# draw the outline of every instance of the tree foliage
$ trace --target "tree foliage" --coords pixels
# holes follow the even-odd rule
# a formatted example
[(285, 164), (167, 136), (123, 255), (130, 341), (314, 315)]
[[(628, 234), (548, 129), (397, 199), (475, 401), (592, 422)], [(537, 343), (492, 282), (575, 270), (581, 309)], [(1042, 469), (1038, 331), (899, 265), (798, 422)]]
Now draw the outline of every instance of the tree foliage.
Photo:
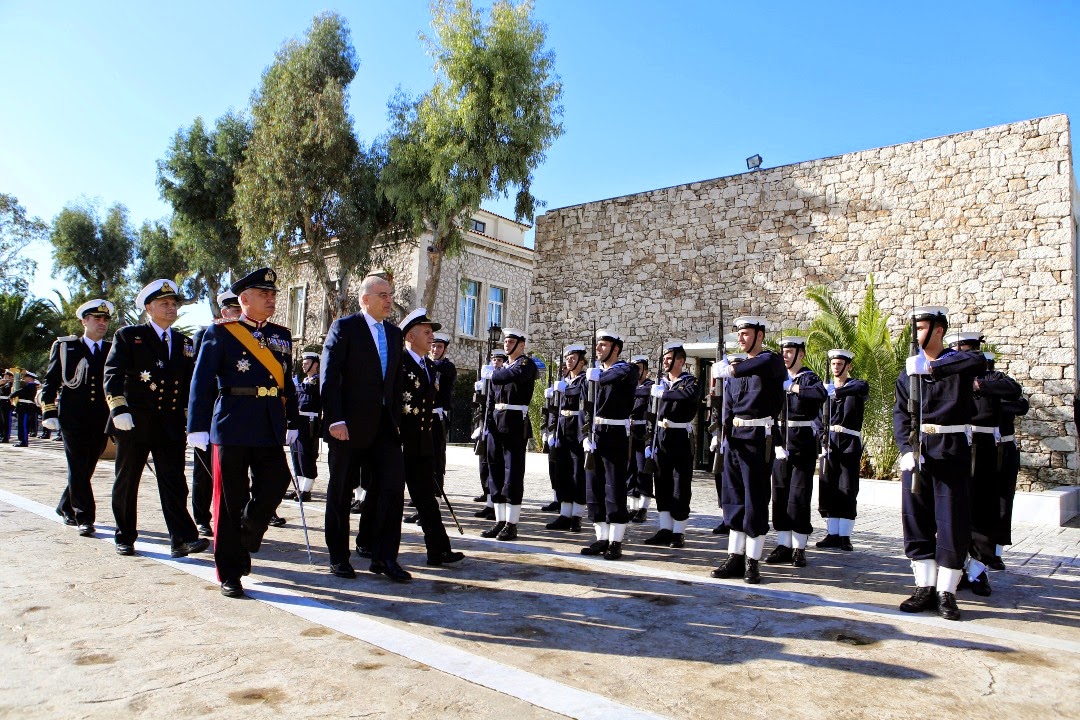
[(428, 253), (428, 279), (422, 303), (431, 308), (437, 294), (443, 256), (460, 253), (464, 247), (461, 228), (484, 200), (515, 194), (515, 218), (531, 221), (540, 202), (531, 192), (534, 169), (543, 161), (550, 144), (562, 134), (561, 83), (554, 72), (554, 53), (545, 49), (546, 27), (532, 18), (533, 4), (527, 0), (515, 5), (505, 0), (497, 0), (488, 13), (473, 8), (471, 0), (435, 0), (432, 5), (434, 37), (422, 36), (434, 61), (435, 85), (426, 95), (413, 99), (400, 94), (389, 103), (393, 127), (388, 143), (389, 163), (384, 174), (384, 188), (401, 212), (414, 220), (414, 228), (432, 231), (435, 253)]
[(30, 298), (23, 294), (0, 293), (0, 367), (7, 368), (16, 366), (37, 371), (43, 371), (52, 342), (59, 329), (59, 317), (53, 304), (47, 300)]
[(26, 294), (28, 290), (28, 280), (33, 277), (36, 270), (36, 264), (32, 259), (22, 256), (22, 252), (31, 244), (44, 238), (48, 231), (47, 225), (39, 219), (27, 217), (25, 209), (20, 205), (16, 197), (8, 194), (0, 193), (0, 293)]
[[(135, 253), (138, 260), (133, 276), (134, 286), (141, 288), (155, 279), (164, 278), (179, 280), (189, 273), (190, 264), (183, 248), (179, 246), (167, 227), (161, 222), (147, 222), (142, 223), (136, 237)], [(196, 302), (199, 298), (186, 291), (184, 304)]]
[(127, 212), (123, 205), (113, 204), (102, 221), (96, 205), (86, 200), (68, 205), (54, 218), (49, 239), (53, 246), (53, 272), (66, 281), (73, 296), (108, 299), (120, 307), (131, 301), (124, 297), (125, 274), (133, 260), (135, 245), (134, 235), (128, 223)]

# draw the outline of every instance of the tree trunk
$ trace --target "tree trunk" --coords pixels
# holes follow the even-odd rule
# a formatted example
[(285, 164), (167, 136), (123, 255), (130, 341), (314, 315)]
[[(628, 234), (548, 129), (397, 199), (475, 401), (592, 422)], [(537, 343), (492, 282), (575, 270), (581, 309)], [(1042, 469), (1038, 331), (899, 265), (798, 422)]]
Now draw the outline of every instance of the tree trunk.
[(432, 229), (433, 235), (431, 246), (435, 249), (434, 253), (426, 252), (426, 248), (421, 247), (420, 251), (425, 253), (427, 257), (428, 269), (421, 306), (430, 313), (434, 312), (434, 307), (437, 296), (442, 268), (443, 250), (441, 243), (440, 225), (436, 223)]

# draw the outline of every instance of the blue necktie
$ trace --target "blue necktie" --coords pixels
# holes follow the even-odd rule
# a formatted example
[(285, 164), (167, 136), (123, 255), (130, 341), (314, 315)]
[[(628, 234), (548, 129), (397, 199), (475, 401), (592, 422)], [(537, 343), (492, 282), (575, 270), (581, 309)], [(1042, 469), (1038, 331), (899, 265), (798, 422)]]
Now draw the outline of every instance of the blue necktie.
[(376, 323), (378, 349), (383, 377), (385, 378), (387, 370), (387, 346), (385, 333), (385, 329), (382, 322)]

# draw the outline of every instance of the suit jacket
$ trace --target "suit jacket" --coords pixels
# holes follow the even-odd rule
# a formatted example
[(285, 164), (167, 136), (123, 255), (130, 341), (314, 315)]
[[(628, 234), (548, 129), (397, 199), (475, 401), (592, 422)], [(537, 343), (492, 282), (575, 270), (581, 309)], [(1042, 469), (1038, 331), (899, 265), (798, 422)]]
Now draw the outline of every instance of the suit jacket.
[(327, 334), (321, 356), (320, 372), (324, 435), (329, 441), (331, 425), (345, 421), (349, 432), (349, 444), (360, 449), (370, 447), (378, 433), (384, 407), (388, 412), (396, 437), (400, 413), (400, 381), (399, 368), (403, 351), (402, 333), (397, 326), (384, 321), (387, 345), (387, 371), (384, 379), (376, 343), (362, 312), (334, 320)]
[(130, 413), (135, 424), (133, 432), (147, 443), (155, 444), (154, 427), (164, 427), (176, 433), (182, 438), (194, 361), (194, 347), (191, 339), (175, 330), (171, 332), (170, 355), (166, 361), (162, 341), (150, 324), (121, 327), (115, 334), (105, 363), (104, 384), (107, 402), (111, 411), (110, 420), (120, 414)]
[(408, 352), (403, 352), (399, 371), (401, 391), (401, 411), (399, 425), (404, 453), (408, 456), (431, 457), (434, 453), (433, 425), (436, 417), (434, 411), (437, 403), (441, 382), (437, 371), (432, 368), (430, 361), (425, 361), (428, 365), (428, 373), (425, 373)]
[(209, 326), (201, 337), (198, 356), (195, 367), (188, 416), (188, 432), (209, 432), (212, 444), (268, 447), (284, 445), (286, 429), (297, 427), (297, 404), (291, 365), (291, 332), (285, 327), (267, 322), (261, 329), (267, 348), (281, 366), (285, 386), (273, 395), (239, 395), (229, 394), (232, 389), (277, 388), (277, 383), (270, 371), (230, 332), (226, 325), (237, 325), (241, 332), (251, 333), (252, 327), (240, 321), (230, 321)]
[(42, 387), (43, 418), (59, 418), (62, 429), (105, 432), (109, 417), (109, 408), (106, 402), (103, 381), (105, 362), (111, 348), (111, 342), (102, 341), (99, 356), (96, 360), (81, 336), (66, 336), (56, 340), (51, 348), (49, 363)]

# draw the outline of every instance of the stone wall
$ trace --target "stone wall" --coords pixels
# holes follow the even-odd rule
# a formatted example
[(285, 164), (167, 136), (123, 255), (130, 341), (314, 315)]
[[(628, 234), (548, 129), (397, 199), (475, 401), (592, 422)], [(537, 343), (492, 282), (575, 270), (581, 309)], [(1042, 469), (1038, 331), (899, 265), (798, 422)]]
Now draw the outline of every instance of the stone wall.
[(806, 328), (815, 312), (804, 291), (811, 285), (825, 285), (855, 310), (862, 299), (868, 274), (874, 274), (876, 295), (898, 329), (912, 303), (948, 305), (953, 327), (982, 330), (999, 351), (998, 368), (1020, 380), (1033, 408), (1019, 424), (1025, 480), (1037, 486), (1077, 483), (1076, 432), (1071, 418), (1077, 363), (1076, 214), (1069, 119), (1060, 115), (694, 183), (553, 210), (538, 218), (531, 317), (533, 334), (546, 350), (566, 342), (569, 327), (583, 340), (591, 319), (623, 330), (634, 348), (654, 347), (667, 337), (694, 341), (716, 338), (716, 300), (723, 300), (726, 320), (745, 313), (762, 314), (780, 326)]

